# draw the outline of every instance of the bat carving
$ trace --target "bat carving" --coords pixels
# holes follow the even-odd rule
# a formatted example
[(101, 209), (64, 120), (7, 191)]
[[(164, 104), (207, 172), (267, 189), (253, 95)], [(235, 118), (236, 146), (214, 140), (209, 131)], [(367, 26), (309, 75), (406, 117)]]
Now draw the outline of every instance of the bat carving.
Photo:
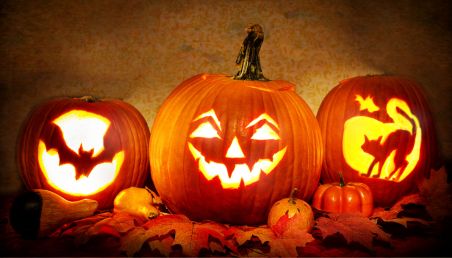
[[(76, 179), (78, 179), (83, 175), (88, 176), (95, 166), (106, 162), (111, 163), (114, 157), (119, 149), (119, 144), (113, 139), (116, 138), (108, 134), (108, 129), (104, 137), (101, 138), (103, 143), (103, 147), (97, 153), (95, 148), (88, 149), (88, 150), (83, 147), (87, 144), (83, 144), (83, 141), (79, 143), (78, 148), (76, 152), (69, 146), (62, 146), (60, 141), (55, 140), (48, 143), (47, 149), (49, 150), (53, 148), (57, 150), (60, 160), (60, 165), (69, 164), (74, 165), (76, 172)], [(63, 132), (62, 128), (57, 128), (53, 131), (56, 137), (51, 137), (54, 139), (64, 139)], [(104, 138), (105, 137), (111, 138), (109, 141), (104, 141)], [(63, 141), (66, 143), (68, 141)]]

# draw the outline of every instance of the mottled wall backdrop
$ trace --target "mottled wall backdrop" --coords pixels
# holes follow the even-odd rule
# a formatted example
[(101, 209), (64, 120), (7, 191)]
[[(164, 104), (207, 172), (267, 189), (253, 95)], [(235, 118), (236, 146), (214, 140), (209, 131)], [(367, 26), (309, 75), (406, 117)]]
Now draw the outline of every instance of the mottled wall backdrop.
[(158, 108), (170, 92), (183, 80), (201, 72), (233, 74), (236, 70), (234, 62), (244, 36), (244, 27), (252, 22), (262, 24), (266, 36), (261, 52), (264, 74), (270, 79), (283, 79), (296, 83), (298, 92), (316, 113), (323, 98), (340, 80), (357, 75), (387, 73), (404, 75), (421, 83), (424, 87), (436, 119), (441, 146), (446, 157), (452, 159), (451, 89), (452, 85), (452, 34), (451, 1), (357, 1), (353, 0), (335, 1), (322, 0), (278, 1), (231, 1), (227, 0), (197, 1), (59, 1), (26, 1), (13, 0), (1, 2), (0, 33), (0, 62), (1, 112), (0, 159), (2, 166), (0, 170), (0, 192), (14, 192), (22, 186), (16, 166), (14, 150), (18, 131), (27, 114), (33, 106), (51, 97), (93, 95), (104, 98), (119, 98), (137, 106), (151, 127)]

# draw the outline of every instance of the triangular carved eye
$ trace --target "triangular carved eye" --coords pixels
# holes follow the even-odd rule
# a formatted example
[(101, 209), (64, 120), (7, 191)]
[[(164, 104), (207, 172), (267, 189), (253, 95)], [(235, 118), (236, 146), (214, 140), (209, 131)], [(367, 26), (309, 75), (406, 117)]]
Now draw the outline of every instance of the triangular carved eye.
[(218, 131), (214, 128), (210, 122), (205, 122), (201, 124), (190, 134), (190, 138), (209, 138), (207, 139), (216, 138), (221, 139), (221, 138), (218, 133)]
[(251, 139), (256, 140), (279, 140), (280, 138), (277, 132), (271, 128), (268, 124), (265, 123), (265, 124), (258, 128), (251, 138)]

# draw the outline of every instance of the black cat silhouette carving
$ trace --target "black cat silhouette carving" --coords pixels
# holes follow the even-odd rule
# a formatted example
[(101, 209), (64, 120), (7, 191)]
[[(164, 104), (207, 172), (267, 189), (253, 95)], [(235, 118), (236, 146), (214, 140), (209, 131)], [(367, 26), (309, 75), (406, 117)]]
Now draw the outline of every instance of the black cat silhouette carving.
[(388, 135), (384, 142), (382, 142), (382, 136), (381, 136), (375, 140), (369, 140), (365, 134), (365, 140), (361, 147), (363, 151), (372, 155), (374, 158), (369, 167), (367, 173), (368, 178), (371, 175), (372, 171), (378, 162), (378, 173), (372, 177), (379, 178), (384, 164), (387, 159), (393, 151), (395, 151), (394, 160), (394, 167), (388, 174), (388, 178), (393, 178), (395, 173), (398, 171), (398, 173), (395, 177), (396, 181), (401, 176), (408, 164), (406, 157), (414, 149), (417, 128), (415, 121), (408, 116), (404, 111), (397, 107), (396, 109), (398, 113), (411, 122), (412, 126), (412, 132), (401, 129), (396, 130)]

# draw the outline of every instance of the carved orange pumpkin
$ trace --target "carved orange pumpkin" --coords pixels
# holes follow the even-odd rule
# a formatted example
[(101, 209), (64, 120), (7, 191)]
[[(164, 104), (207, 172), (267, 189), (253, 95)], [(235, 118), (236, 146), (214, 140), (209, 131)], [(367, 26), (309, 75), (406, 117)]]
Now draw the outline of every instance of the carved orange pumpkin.
[(436, 157), (435, 135), (430, 112), (419, 86), (412, 81), (394, 76), (363, 76), (342, 81), (339, 85), (332, 89), (323, 101), (317, 115), (321, 129), (326, 152), (322, 175), (322, 179), (327, 183), (336, 181), (338, 171), (343, 171), (345, 181), (362, 182), (368, 185), (372, 190), (376, 204), (381, 205), (390, 205), (403, 195), (416, 190), (416, 183), (426, 176)]
[(312, 206), (317, 209), (335, 213), (359, 213), (366, 217), (372, 216), (373, 208), (373, 198), (372, 193), (369, 187), (363, 183), (348, 182), (346, 185), (341, 174), (339, 183), (321, 184), (314, 194)]
[(69, 98), (57, 99), (46, 102), (34, 109), (26, 122), (19, 139), (18, 156), (23, 181), (28, 189), (46, 189), (54, 191), (69, 200), (88, 198), (98, 200), (100, 209), (111, 206), (117, 193), (123, 189), (132, 186), (142, 186), (147, 175), (149, 166), (148, 157), (148, 143), (149, 131), (146, 122), (139, 112), (132, 106), (119, 100), (95, 100), (91, 96), (81, 98)]
[[(273, 203), (288, 195), (293, 188), (301, 189), (297, 197), (307, 199), (311, 197), (318, 183), (323, 153), (319, 128), (315, 118), (308, 106), (295, 92), (293, 84), (281, 80), (269, 81), (262, 76), (257, 54), (263, 35), (259, 27), (253, 26), (249, 31), (249, 36), (244, 43), (248, 50), (243, 52), (246, 64), (235, 78), (230, 76), (215, 74), (201, 74), (182, 82), (167, 99), (159, 110), (152, 129), (150, 149), (152, 179), (163, 201), (173, 212), (182, 213), (196, 220), (208, 219), (237, 224), (258, 224), (266, 221), (268, 211)], [(255, 45), (247, 45), (248, 38), (258, 38), (248, 42)], [(254, 65), (254, 69), (248, 69), (248, 65)]]

